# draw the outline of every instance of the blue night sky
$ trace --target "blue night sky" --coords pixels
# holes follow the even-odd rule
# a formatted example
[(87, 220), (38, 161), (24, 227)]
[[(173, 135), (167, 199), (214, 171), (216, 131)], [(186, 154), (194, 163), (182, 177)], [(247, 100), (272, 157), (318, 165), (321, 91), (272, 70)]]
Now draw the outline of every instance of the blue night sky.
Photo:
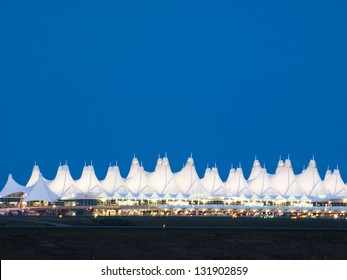
[(284, 158), (289, 153), (296, 173), (300, 172), (314, 154), (322, 177), (327, 166), (334, 167), (339, 164), (343, 179), (347, 180), (347, 112), (347, 1), (341, 1), (171, 1), (84, 1), (0, 1), (0, 185), (4, 184), (10, 171), (19, 183), (25, 184), (30, 175), (34, 162), (37, 161), (44, 176), (52, 180), (60, 161), (68, 161), (72, 175), (76, 179), (80, 176), (84, 162), (92, 160), (99, 178), (103, 179), (110, 161), (118, 161), (123, 177), (127, 174), (134, 151), (149, 172), (153, 169), (158, 155), (167, 152), (174, 172), (178, 171), (192, 151), (198, 172), (202, 176), (207, 163), (213, 165), (215, 161), (224, 180), (231, 165), (241, 163), (247, 178), (255, 156), (273, 173), (280, 155)]

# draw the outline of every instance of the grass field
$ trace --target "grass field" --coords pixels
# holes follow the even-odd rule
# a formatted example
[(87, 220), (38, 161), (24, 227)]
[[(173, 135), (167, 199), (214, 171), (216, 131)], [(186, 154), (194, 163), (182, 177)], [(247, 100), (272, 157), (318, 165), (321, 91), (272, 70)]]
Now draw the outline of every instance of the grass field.
[[(0, 259), (7, 259), (347, 259), (347, 220), (318, 220), (259, 219), (251, 218), (232, 219), (229, 217), (99, 217), (95, 219), (91, 217), (65, 217), (61, 219), (54, 217), (0, 217)], [(161, 228), (165, 224), (165, 229)]]

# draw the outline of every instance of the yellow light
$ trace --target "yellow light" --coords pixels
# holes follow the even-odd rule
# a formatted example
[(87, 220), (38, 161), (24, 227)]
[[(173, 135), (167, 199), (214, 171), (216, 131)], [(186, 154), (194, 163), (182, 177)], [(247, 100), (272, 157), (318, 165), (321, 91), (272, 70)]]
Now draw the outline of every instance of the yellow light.
[(291, 216), (291, 219), (297, 219), (297, 216)]

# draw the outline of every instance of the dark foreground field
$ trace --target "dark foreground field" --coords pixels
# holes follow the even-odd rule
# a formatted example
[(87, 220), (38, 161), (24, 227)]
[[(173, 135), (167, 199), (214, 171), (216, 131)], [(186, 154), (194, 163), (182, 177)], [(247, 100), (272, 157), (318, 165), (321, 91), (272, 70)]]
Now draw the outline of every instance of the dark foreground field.
[(347, 220), (315, 220), (263, 219), (233, 219), (226, 217), (100, 217), (96, 219), (89, 217), (65, 217), (61, 219), (54, 217), (8, 217), (0, 219), (0, 259), (7, 259), (347, 259)]

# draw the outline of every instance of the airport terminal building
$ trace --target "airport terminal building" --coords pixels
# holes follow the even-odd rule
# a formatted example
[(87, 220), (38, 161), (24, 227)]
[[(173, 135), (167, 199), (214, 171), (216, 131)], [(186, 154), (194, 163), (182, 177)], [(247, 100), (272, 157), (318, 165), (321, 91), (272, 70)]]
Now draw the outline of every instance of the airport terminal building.
[(250, 175), (246, 180), (241, 167), (231, 168), (227, 180), (223, 181), (220, 176), (217, 167), (207, 168), (202, 179), (198, 177), (193, 158), (189, 157), (186, 163), (180, 171), (176, 173), (172, 172), (167, 156), (157, 160), (154, 172), (147, 172), (134, 156), (130, 169), (126, 178), (122, 178), (118, 165), (109, 167), (106, 176), (102, 181), (98, 179), (92, 165), (85, 165), (80, 178), (76, 180), (72, 178), (68, 165), (60, 165), (53, 180), (47, 180), (41, 173), (36, 163), (26, 186), (19, 185), (10, 174), (6, 183), (0, 193), (0, 207), (8, 209), (20, 209), (41, 215), (185, 215), (266, 215), (279, 216), (289, 214), (314, 217), (323, 215), (336, 217), (344, 217), (347, 212), (347, 187), (342, 179), (338, 168), (332, 171), (327, 169), (324, 179), (320, 177), (315, 160), (310, 160), (309, 165), (299, 174), (294, 174), (290, 159), (279, 160), (275, 174), (269, 174), (265, 168), (261, 166), (259, 161), (255, 158)]

